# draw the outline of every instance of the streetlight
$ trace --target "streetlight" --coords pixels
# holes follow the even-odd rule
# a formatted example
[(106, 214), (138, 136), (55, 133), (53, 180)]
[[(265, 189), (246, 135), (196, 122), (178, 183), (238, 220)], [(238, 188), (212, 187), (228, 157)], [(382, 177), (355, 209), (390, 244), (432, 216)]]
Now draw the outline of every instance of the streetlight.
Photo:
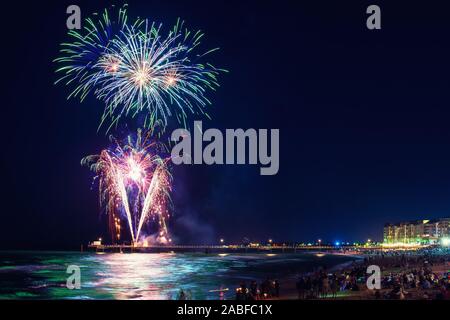
[(321, 245), (322, 240), (320, 239), (318, 239), (318, 243), (320, 247)]
[(224, 239), (222, 239), (224, 238), (220, 239), (220, 243), (223, 244), (224, 243)]
[(274, 242), (272, 241), (274, 240), (270, 239), (268, 241), (270, 245)]

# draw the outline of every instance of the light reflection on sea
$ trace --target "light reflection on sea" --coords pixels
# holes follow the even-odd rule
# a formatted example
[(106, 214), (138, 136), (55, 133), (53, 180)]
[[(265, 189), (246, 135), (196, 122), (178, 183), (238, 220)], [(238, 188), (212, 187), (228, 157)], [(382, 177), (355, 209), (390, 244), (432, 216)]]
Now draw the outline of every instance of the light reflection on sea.
[[(116, 253), (106, 254), (62, 252), (0, 252), (0, 299), (176, 299), (180, 289), (189, 292), (194, 299), (233, 299), (234, 289), (243, 281), (257, 280), (261, 281), (268, 277), (279, 278), (295, 277), (298, 273), (310, 271), (319, 266), (332, 266), (349, 261), (349, 257), (327, 255), (319, 257), (313, 254), (279, 254), (275, 255), (257, 254), (177, 254), (170, 253), (158, 254), (147, 254), (143, 253), (123, 254)], [(66, 271), (69, 265), (78, 265), (81, 269), (81, 290), (70, 290), (65, 287), (68, 275)], [(231, 289), (220, 296), (220, 290)]]

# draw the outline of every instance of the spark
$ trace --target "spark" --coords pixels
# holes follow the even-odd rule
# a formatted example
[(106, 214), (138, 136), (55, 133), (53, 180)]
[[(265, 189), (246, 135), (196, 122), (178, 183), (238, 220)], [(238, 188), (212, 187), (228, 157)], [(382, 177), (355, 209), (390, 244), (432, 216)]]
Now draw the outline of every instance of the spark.
[(156, 144), (152, 142), (148, 133), (143, 138), (142, 131), (138, 130), (135, 141), (129, 135), (126, 143), (120, 143), (112, 137), (114, 144), (112, 148), (104, 150), (98, 155), (88, 156), (82, 160), (82, 165), (88, 165), (97, 174), (96, 178), (99, 182), (100, 203), (110, 217), (110, 230), (116, 241), (120, 239), (120, 222), (122, 217), (127, 221), (129, 232), (133, 243), (137, 244), (141, 239), (145, 225), (153, 218), (158, 219), (158, 229), (159, 238), (168, 238), (168, 232), (165, 220), (168, 216), (168, 205), (170, 201), (171, 177), (167, 165), (167, 160), (158, 155), (158, 149)]

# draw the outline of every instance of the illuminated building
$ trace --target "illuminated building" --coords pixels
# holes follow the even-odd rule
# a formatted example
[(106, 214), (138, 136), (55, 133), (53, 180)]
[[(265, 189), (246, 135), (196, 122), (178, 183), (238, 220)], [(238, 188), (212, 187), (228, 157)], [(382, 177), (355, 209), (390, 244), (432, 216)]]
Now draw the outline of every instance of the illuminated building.
[(450, 218), (444, 218), (442, 219), (413, 221), (396, 223), (397, 224), (385, 224), (383, 235), (385, 245), (386, 244), (435, 244), (439, 243), (441, 239), (450, 237)]

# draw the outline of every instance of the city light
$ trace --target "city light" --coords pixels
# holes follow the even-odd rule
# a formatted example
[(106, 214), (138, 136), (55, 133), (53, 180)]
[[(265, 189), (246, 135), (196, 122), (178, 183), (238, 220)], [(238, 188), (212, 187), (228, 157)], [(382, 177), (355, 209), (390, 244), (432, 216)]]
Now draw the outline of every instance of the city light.
[(397, 242), (395, 243), (381, 243), (382, 247), (387, 248), (418, 248), (422, 246), (418, 243), (407, 243)]
[(446, 237), (444, 238), (442, 238), (441, 241), (442, 246), (450, 246), (450, 238)]
[(450, 224), (450, 219), (446, 218), (439, 218), (441, 219), (410, 221), (405, 221), (392, 224), (390, 223), (385, 225), (383, 231), (384, 243), (395, 244), (437, 244), (442, 243), (442, 238), (448, 238), (448, 232)]

